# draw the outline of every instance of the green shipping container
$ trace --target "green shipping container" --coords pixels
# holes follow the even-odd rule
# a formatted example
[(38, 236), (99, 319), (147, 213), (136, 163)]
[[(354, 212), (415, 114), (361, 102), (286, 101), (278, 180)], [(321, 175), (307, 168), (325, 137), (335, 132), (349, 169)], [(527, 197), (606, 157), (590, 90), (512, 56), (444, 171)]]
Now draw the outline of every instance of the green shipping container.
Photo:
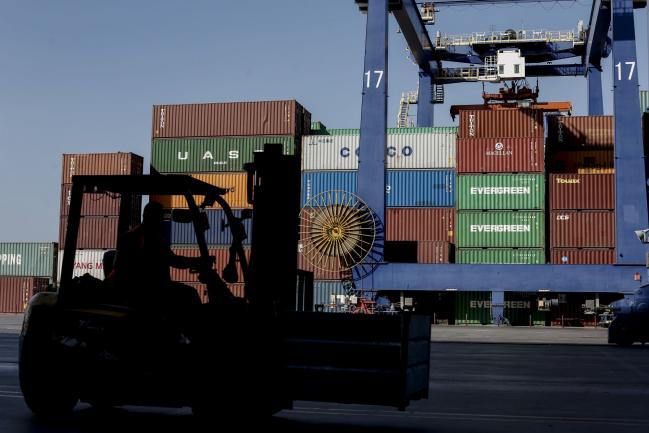
[(456, 292), (455, 311), (455, 325), (478, 324), (486, 325), (492, 323), (491, 292), (460, 292)]
[(310, 135), (317, 135), (327, 130), (326, 126), (322, 123), (318, 121), (314, 121), (316, 122), (311, 122), (310, 131)]
[(544, 326), (549, 312), (538, 310), (538, 296), (536, 293), (522, 292), (505, 292), (504, 316), (512, 326)]
[(642, 113), (646, 112), (649, 108), (649, 91), (644, 90), (640, 90), (640, 103), (641, 113)]
[(39, 277), (45, 277), (55, 280), (56, 276), (55, 272), (56, 267), (58, 249), (56, 243), (10, 243), (0, 243), (0, 276), (16, 276)]
[(540, 211), (490, 211), (486, 212), (472, 211), (459, 211), (457, 215), (456, 228), (457, 233), (456, 247), (461, 248), (543, 248), (545, 239), (544, 220), (544, 214)]
[[(457, 127), (414, 127), (412, 128), (387, 128), (387, 134), (394, 135), (398, 134), (429, 133), (457, 133), (459, 128)], [(360, 135), (360, 129), (348, 128), (350, 129), (330, 129), (311, 131), (311, 135)]]
[(457, 197), (456, 201), (458, 210), (509, 210), (544, 209), (545, 193), (545, 180), (543, 175), (521, 174), (490, 174), (486, 175), (458, 175), (457, 180)]
[(253, 152), (263, 150), (264, 143), (282, 143), (284, 154), (294, 154), (299, 147), (300, 140), (292, 136), (252, 136), (250, 137), (184, 138), (180, 139), (153, 139), (152, 144), (151, 167), (161, 173), (219, 172), (229, 172), (242, 171), (245, 163), (253, 161)]
[(545, 249), (495, 249), (458, 249), (456, 252), (456, 263), (467, 264), (545, 264)]

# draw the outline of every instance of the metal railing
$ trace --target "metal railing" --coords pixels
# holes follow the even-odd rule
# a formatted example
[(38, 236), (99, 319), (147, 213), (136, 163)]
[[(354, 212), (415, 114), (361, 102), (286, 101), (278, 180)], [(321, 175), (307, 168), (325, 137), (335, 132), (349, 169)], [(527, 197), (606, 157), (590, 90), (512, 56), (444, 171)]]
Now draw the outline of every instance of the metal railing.
[(477, 32), (469, 34), (457, 35), (437, 35), (435, 42), (435, 47), (439, 49), (451, 46), (465, 46), (479, 44), (505, 43), (514, 41), (525, 42), (570, 42), (576, 45), (585, 43), (585, 33), (572, 31), (523, 30), (517, 31)]

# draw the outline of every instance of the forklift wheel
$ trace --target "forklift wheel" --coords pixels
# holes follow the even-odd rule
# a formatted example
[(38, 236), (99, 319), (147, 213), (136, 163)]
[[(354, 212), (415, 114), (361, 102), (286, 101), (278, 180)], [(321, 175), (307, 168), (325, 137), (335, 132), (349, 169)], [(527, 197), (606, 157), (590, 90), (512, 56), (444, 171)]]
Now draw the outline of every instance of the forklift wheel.
[(63, 417), (70, 414), (76, 405), (78, 400), (74, 384), (66, 373), (66, 366), (48, 351), (48, 344), (40, 340), (27, 337), (22, 341), (19, 368), (20, 387), (26, 403), (29, 408), (36, 416), (49, 419)]

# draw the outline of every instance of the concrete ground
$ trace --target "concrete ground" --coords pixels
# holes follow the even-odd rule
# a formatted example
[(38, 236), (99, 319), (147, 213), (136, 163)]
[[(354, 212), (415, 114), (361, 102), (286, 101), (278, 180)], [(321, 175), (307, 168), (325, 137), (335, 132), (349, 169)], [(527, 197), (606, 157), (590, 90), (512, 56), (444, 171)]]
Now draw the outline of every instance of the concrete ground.
[(603, 328), (583, 327), (530, 327), (496, 326), (492, 325), (482, 326), (456, 326), (434, 325), (431, 330), (431, 341), (436, 342), (481, 343), (504, 343), (527, 344), (578, 344), (601, 345), (607, 344), (607, 329)]
[(23, 318), (23, 314), (4, 313), (0, 313), (0, 333), (19, 333), (22, 325)]

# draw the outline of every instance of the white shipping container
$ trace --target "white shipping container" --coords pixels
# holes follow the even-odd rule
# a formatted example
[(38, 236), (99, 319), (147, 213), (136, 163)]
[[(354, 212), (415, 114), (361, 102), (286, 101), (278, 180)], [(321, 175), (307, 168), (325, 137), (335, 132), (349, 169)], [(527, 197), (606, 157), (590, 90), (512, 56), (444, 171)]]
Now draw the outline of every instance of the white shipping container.
[[(104, 279), (103, 266), (102, 262), (104, 254), (107, 250), (82, 249), (84, 250), (77, 250), (75, 260), (73, 271), (73, 277), (80, 277), (87, 273), (96, 278), (102, 280)], [(58, 272), (58, 277), (60, 282), (63, 253), (62, 251), (59, 255)]]
[[(386, 158), (388, 169), (439, 169), (456, 168), (456, 146), (457, 134), (452, 127), (443, 132), (432, 132), (392, 134), (388, 133)], [(359, 134), (351, 135), (320, 135), (302, 136), (302, 171), (323, 170), (358, 170)]]

